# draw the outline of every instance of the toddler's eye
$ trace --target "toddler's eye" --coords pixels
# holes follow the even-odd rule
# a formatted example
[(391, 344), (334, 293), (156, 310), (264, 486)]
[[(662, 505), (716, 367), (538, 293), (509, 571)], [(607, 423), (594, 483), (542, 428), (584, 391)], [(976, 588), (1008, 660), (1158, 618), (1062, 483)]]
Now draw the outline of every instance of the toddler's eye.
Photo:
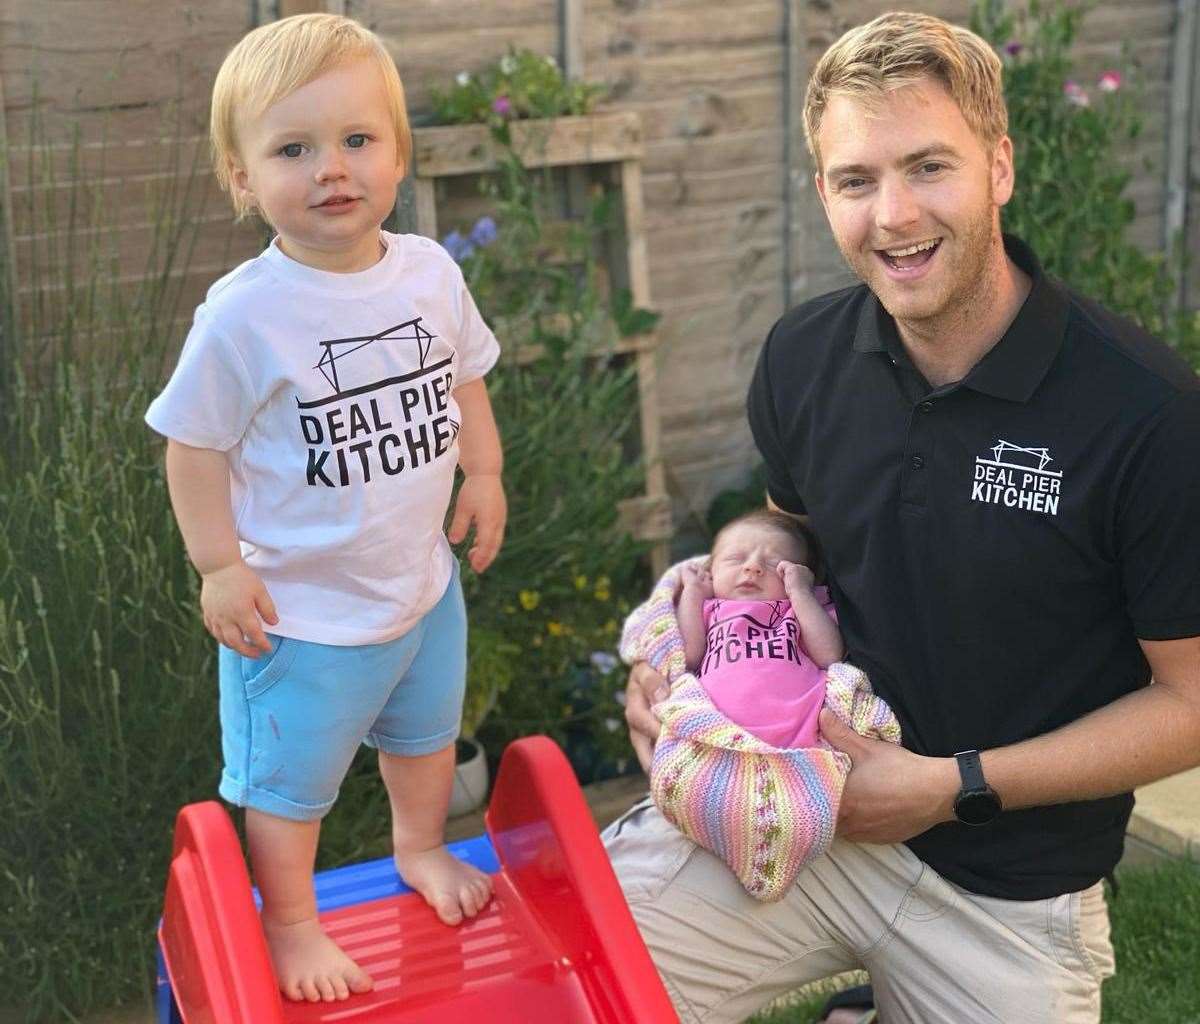
[(367, 134), (359, 133), (355, 133), (347, 137), (346, 143), (349, 148), (360, 148), (364, 146), (368, 140)]
[(303, 146), (298, 143), (291, 143), (283, 145), (279, 151), (283, 155), (289, 158), (297, 158), (303, 153)]

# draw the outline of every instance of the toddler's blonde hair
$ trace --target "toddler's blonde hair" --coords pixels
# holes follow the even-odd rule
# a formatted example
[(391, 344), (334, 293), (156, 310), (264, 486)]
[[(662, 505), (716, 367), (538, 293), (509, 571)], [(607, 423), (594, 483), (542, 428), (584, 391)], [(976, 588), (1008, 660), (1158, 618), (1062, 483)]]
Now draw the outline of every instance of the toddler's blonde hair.
[(374, 64), (381, 72), (395, 130), (398, 157), (406, 168), (411, 166), (412, 141), (402, 84), (394, 61), (378, 35), (351, 19), (334, 14), (317, 13), (294, 16), (260, 26), (243, 37), (227, 55), (217, 75), (213, 88), (210, 118), (210, 134), (215, 173), (222, 188), (230, 192), (239, 218), (251, 211), (247, 205), (232, 189), (233, 164), (239, 154), (237, 132), (238, 123), (260, 116), (267, 108), (331, 69), (349, 60), (364, 59)]
[(818, 137), (827, 102), (836, 94), (870, 102), (890, 92), (931, 78), (943, 84), (978, 138), (992, 147), (1007, 133), (1008, 117), (1002, 86), (1002, 62), (990, 46), (975, 33), (930, 15), (900, 11), (887, 13), (846, 33), (824, 53), (810, 77), (805, 97), (804, 126), (806, 140), (819, 172), (823, 170)]

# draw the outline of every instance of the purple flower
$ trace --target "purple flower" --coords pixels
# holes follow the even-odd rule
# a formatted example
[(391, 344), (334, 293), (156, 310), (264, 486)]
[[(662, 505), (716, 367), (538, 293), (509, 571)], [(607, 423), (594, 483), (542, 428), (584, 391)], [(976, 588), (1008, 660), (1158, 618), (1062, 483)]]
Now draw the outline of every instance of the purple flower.
[(614, 655), (607, 651), (594, 651), (590, 656), (590, 663), (596, 670), (602, 673), (607, 673), (612, 671), (619, 666), (619, 661)]
[(512, 114), (512, 105), (511, 101), (507, 95), (496, 96), (491, 105), (492, 111), (502, 117), (506, 117)]
[(1103, 73), (1100, 77), (1097, 84), (1100, 91), (1110, 93), (1119, 90), (1122, 84), (1122, 74), (1118, 71), (1111, 70)]
[(496, 239), (498, 235), (497, 227), (494, 219), (489, 216), (483, 216), (476, 221), (468, 237), (470, 244), (482, 248), (491, 245)]
[(1088, 94), (1079, 84), (1072, 80), (1067, 80), (1063, 86), (1063, 92), (1064, 96), (1069, 103), (1081, 107), (1087, 107), (1091, 104)]
[(453, 230), (442, 239), (442, 245), (456, 262), (460, 263), (473, 253), (475, 248), (471, 241), (463, 237), (459, 231)]
[(1022, 52), (1024, 48), (1023, 44), (1014, 40), (1009, 42), (1004, 46), (1004, 50), (1007, 55), (1013, 58), (1017, 57)]

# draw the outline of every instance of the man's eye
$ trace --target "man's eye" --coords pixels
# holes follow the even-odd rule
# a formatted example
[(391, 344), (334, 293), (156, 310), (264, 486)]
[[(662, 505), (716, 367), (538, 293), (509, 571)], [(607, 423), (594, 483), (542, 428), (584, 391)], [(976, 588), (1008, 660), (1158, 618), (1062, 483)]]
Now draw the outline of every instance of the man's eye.
[(945, 165), (937, 162), (927, 162), (921, 165), (921, 171), (926, 174), (934, 174), (944, 169)]
[(279, 153), (289, 158), (297, 158), (303, 153), (303, 146), (298, 143), (290, 143), (280, 147)]
[(852, 191), (859, 190), (866, 186), (866, 179), (861, 177), (855, 177), (842, 180), (839, 185), (839, 191)]
[(368, 135), (361, 133), (356, 133), (348, 136), (346, 140), (346, 145), (350, 148), (360, 148), (364, 146), (368, 140)]

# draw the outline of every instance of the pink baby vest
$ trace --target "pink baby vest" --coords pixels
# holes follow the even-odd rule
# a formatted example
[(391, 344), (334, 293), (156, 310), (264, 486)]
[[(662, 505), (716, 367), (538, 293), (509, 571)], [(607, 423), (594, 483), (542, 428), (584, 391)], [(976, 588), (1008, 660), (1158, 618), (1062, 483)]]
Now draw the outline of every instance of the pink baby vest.
[[(765, 742), (782, 749), (817, 746), (818, 716), (825, 698), (825, 671), (812, 661), (802, 644), (798, 625), (790, 601), (709, 599), (703, 605), (707, 647), (698, 674), (704, 688), (718, 711)], [(836, 621), (836, 615), (826, 587), (813, 588), (820, 603)]]

